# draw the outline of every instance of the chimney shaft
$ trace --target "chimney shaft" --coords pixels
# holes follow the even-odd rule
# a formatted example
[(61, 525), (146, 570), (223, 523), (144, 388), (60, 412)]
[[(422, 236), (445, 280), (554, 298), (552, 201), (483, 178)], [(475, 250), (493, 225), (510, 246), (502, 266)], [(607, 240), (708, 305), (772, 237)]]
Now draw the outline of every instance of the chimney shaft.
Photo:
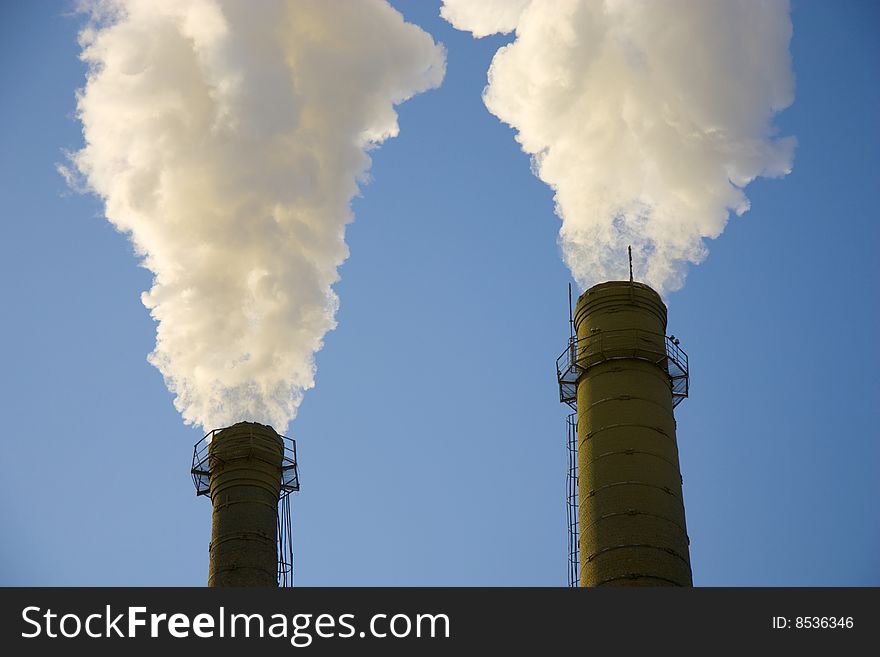
[(209, 586), (278, 586), (277, 524), (278, 503), (282, 480), (283, 440), (271, 427), (251, 422), (241, 422), (215, 433), (208, 448), (210, 467), (209, 490), (213, 508), (212, 519), (212, 536), (210, 548)]
[(666, 357), (666, 307), (657, 293), (645, 284), (616, 280), (591, 287), (578, 299), (574, 319), (578, 339), (577, 366), (581, 374), (577, 381), (578, 482), (580, 545), (580, 586), (692, 586), (692, 582), (670, 377)]

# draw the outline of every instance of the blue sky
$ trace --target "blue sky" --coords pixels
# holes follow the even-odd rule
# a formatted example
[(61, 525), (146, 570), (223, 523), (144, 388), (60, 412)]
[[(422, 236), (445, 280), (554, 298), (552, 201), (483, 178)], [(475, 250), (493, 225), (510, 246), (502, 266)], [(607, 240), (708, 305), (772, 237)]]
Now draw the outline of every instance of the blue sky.
[[(448, 69), (444, 85), (400, 106), (401, 135), (373, 153), (372, 181), (353, 205), (357, 219), (347, 232), (351, 256), (341, 269), (339, 325), (318, 355), (317, 387), (308, 393), (290, 432), (298, 441), (303, 489), (293, 502), (298, 585), (565, 585), (566, 573), (564, 407), (559, 404), (553, 365), (567, 338), (567, 272), (560, 259), (551, 191), (533, 176), (510, 130), (485, 110), (480, 97), (492, 55), (505, 37), (475, 40), (439, 19), (437, 2), (401, 0), (393, 4), (447, 47)], [(781, 132), (799, 139), (793, 173), (783, 180), (759, 180), (747, 189), (753, 208), (710, 244), (711, 255), (669, 299), (671, 328), (691, 357), (691, 397), (676, 409), (695, 585), (880, 585), (880, 476), (880, 358), (877, 347), (880, 232), (876, 217), (880, 143), (880, 12), (875, 2), (799, 2), (793, 4), (796, 103), (777, 118)], [(65, 3), (5, 3), (0, 20), (3, 149), (0, 176), (3, 321), (0, 325), (6, 365), (0, 397), (5, 425), (0, 501), (5, 533), (0, 552), (0, 585), (203, 585), (206, 579), (211, 508), (195, 496), (188, 473), (192, 447), (201, 432), (183, 425), (157, 370), (146, 362), (156, 330), (138, 295), (151, 284), (125, 239), (103, 219), (96, 199), (71, 193), (55, 169), (65, 150), (81, 146), (73, 95), (84, 79), (75, 38), (80, 22)]]

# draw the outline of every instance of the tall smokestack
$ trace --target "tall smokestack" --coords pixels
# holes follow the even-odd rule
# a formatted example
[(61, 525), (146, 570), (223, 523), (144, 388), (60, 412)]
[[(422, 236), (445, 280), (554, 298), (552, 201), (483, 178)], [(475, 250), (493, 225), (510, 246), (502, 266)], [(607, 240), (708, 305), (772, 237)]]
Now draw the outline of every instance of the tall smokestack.
[[(284, 551), (289, 545), (285, 545), (285, 531), (290, 532), (289, 504), (283, 504), (279, 514), (279, 499), (286, 502), (288, 493), (299, 488), (293, 440), (282, 438), (271, 426), (250, 422), (241, 422), (229, 427), (212, 432), (196, 445), (192, 471), (198, 494), (209, 495), (213, 506), (208, 585), (228, 587), (277, 586), (280, 580), (292, 582), (292, 553), (279, 555), (279, 544)], [(289, 566), (291, 572), (283, 572)]]
[(591, 287), (578, 299), (573, 320), (576, 333), (559, 369), (563, 401), (576, 402), (580, 586), (692, 586), (692, 582), (673, 406), (687, 394), (687, 359), (675, 340), (666, 336), (667, 310), (658, 293), (643, 283), (616, 280)]

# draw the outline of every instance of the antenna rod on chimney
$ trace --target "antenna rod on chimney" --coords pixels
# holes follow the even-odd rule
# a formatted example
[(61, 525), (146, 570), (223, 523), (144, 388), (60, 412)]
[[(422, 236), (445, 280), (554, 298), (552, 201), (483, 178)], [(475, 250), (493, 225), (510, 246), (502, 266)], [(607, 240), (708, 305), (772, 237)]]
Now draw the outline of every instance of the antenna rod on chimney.
[(628, 246), (629, 268), (629, 277), (630, 283), (633, 283), (633, 270), (632, 255), (632, 251), (631, 246)]
[(568, 285), (569, 312), (570, 335), (570, 339), (574, 339), (574, 326), (573, 322), (572, 299), (572, 293), (571, 282)]

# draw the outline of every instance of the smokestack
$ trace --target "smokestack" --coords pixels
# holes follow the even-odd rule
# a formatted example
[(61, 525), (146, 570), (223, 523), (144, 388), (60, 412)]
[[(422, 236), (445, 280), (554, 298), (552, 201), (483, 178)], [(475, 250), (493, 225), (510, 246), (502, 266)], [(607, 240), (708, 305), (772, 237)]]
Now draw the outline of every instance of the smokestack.
[(692, 586), (692, 582), (673, 407), (687, 395), (687, 358), (675, 339), (666, 336), (667, 310), (658, 293), (643, 283), (616, 280), (591, 287), (578, 299), (574, 315), (575, 334), (558, 367), (563, 401), (577, 405), (577, 471), (580, 586)]
[(209, 446), (209, 456), (211, 468), (210, 485), (210, 496), (213, 507), (208, 586), (277, 586), (277, 505), (280, 491), (283, 448), (282, 440), (271, 427), (254, 423), (239, 423), (216, 433)]
[[(211, 432), (195, 446), (192, 474), (198, 494), (209, 494), (213, 506), (208, 585), (229, 587), (276, 586), (289, 575), (292, 584), (292, 555), (279, 554), (279, 548), (289, 547), (289, 504), (284, 504), (279, 514), (279, 500), (286, 501), (288, 492), (299, 489), (295, 458), (295, 444), (277, 433), (272, 427), (252, 422), (241, 422), (229, 427)], [(290, 565), (291, 573), (283, 572)]]

